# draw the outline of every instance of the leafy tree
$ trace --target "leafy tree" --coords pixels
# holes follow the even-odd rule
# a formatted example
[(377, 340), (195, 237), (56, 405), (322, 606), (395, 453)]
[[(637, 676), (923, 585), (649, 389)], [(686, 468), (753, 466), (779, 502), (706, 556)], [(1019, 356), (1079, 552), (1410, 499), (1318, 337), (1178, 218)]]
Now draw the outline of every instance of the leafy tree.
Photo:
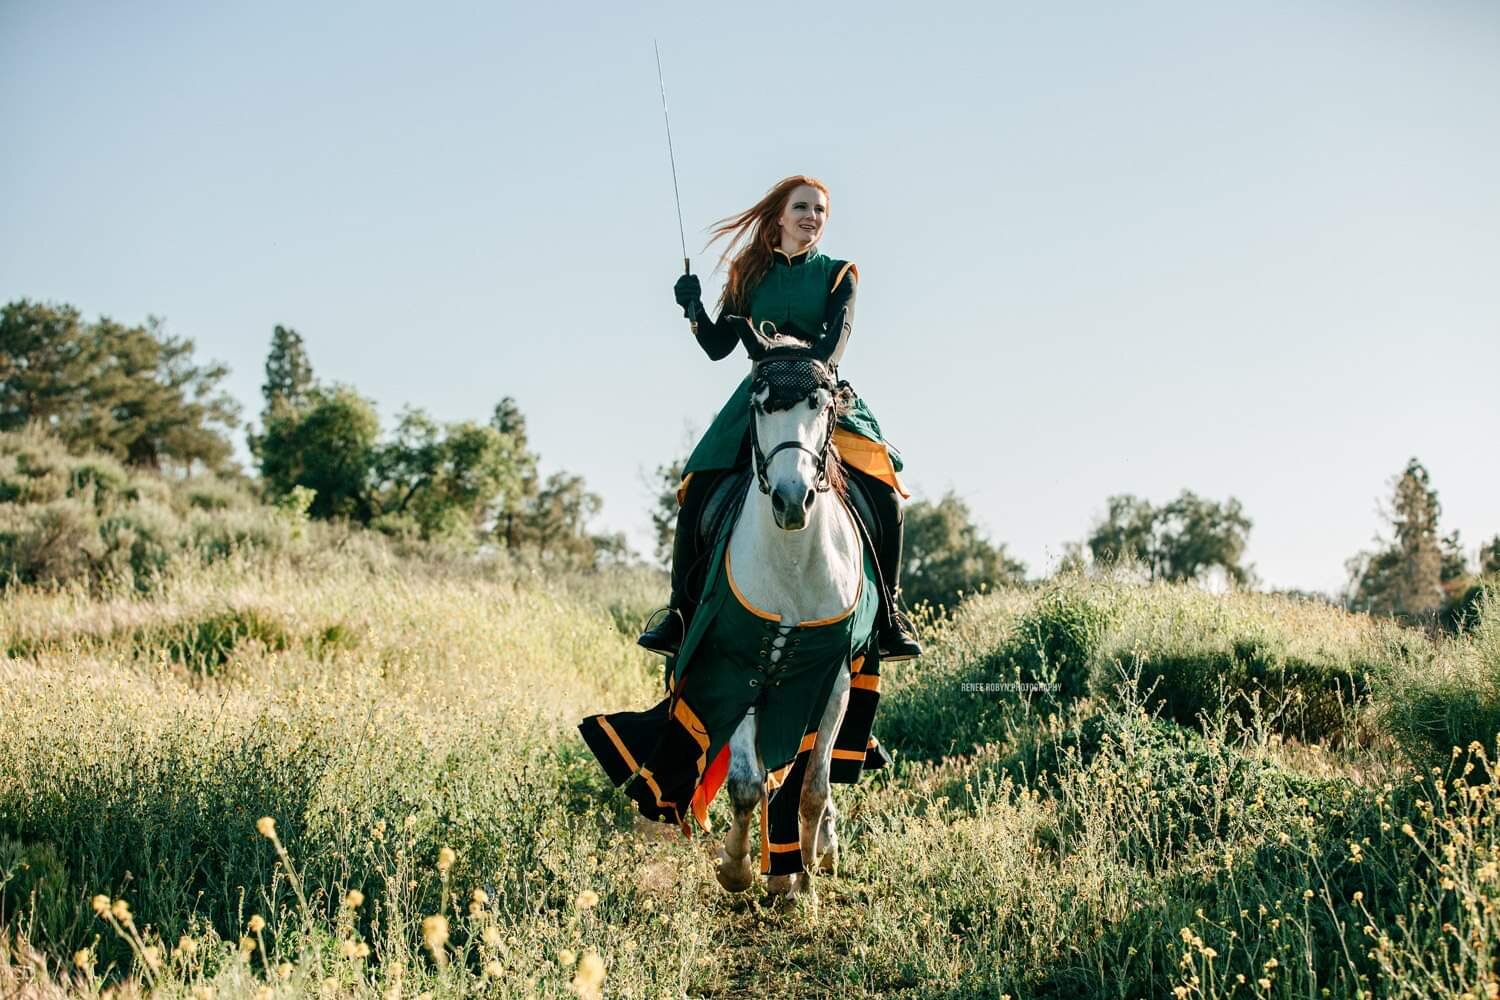
[(260, 440), (260, 471), (268, 493), (275, 498), (285, 497), (300, 485), (316, 492), (308, 513), (317, 518), (345, 517), (367, 524), (378, 511), (371, 494), (378, 456), (379, 423), (372, 403), (347, 387), (311, 389), (303, 409), (283, 408), (272, 415)]
[(526, 451), (528, 443), (526, 420), (514, 397), (506, 396), (496, 405), (490, 423), (496, 430), (510, 438), (518, 451)]
[(954, 607), (964, 594), (975, 593), (982, 588), (1024, 583), (1025, 565), (1007, 555), (1003, 544), (997, 546), (984, 539), (973, 522), (967, 504), (950, 491), (935, 503), (924, 500), (913, 502), (905, 512), (905, 547), (902, 589), (905, 599), (914, 605), (926, 602), (942, 607)]
[(89, 400), (75, 444), (107, 450), (131, 465), (159, 470), (164, 458), (186, 465), (196, 460), (215, 470), (226, 465), (232, 450), (226, 433), (218, 429), (238, 426), (238, 404), (216, 387), (229, 373), (225, 365), (198, 366), (193, 361), (194, 341), (163, 335), (159, 319), (148, 318), (146, 326), (127, 327), (105, 319), (96, 324)]
[(1151, 579), (1183, 582), (1201, 579), (1209, 570), (1218, 567), (1237, 585), (1249, 584), (1253, 574), (1242, 562), (1252, 524), (1237, 498), (1221, 503), (1200, 497), (1186, 489), (1177, 498), (1160, 507), (1130, 495), (1110, 496), (1106, 516), (1096, 525), (1086, 542), (1095, 560), (1104, 563), (1130, 558), (1145, 568)]
[(534, 502), (540, 487), (537, 479), (536, 456), (528, 450), (528, 437), (525, 417), (513, 397), (506, 396), (496, 406), (489, 424), (511, 441), (517, 461), (518, 482), (515, 490), (506, 494), (496, 513), (495, 534), (497, 539), (506, 549), (514, 552), (521, 548), (525, 540), (524, 520), (527, 502)]
[(1088, 547), (1095, 561), (1111, 563), (1124, 559), (1130, 559), (1148, 568), (1154, 580), (1160, 568), (1160, 551), (1162, 544), (1158, 536), (1158, 510), (1149, 502), (1130, 495), (1114, 495), (1107, 500), (1108, 509), (1103, 521), (1096, 525), (1087, 542)]
[(218, 387), (229, 371), (221, 364), (196, 365), (193, 340), (165, 336), (160, 320), (152, 317), (143, 326), (126, 326), (107, 319), (85, 325), (73, 307), (39, 305), (23, 300), (7, 305), (0, 315), (0, 428), (14, 428), (34, 419), (52, 428), (74, 451), (94, 448), (135, 466), (159, 470), (166, 461), (189, 467), (197, 461), (215, 470), (228, 469), (231, 448), (225, 432), (238, 425), (238, 405)]
[(678, 509), (677, 493), (683, 477), (687, 456), (680, 456), (656, 468), (653, 480), (655, 485), (655, 501), (650, 512), (650, 517), (654, 531), (654, 554), (658, 563), (665, 568), (670, 567), (675, 539), (675, 532)]
[(57, 429), (77, 418), (87, 385), (90, 334), (74, 307), (36, 304), (24, 300), (7, 304), (0, 312), (0, 431), (17, 430), (32, 420)]
[(519, 491), (524, 469), (511, 439), (493, 426), (462, 422), (440, 429), (422, 410), (407, 410), (403, 415), (393, 440), (379, 449), (376, 463), (381, 489), (381, 513), (413, 520), (424, 538), (447, 537), (474, 538), (476, 531), (494, 519), (500, 507)]
[(1497, 535), (1479, 549), (1479, 575), (1491, 575), (1500, 574), (1500, 535)]
[(1427, 470), (1413, 457), (1403, 472), (1393, 480), (1393, 498), (1381, 512), (1393, 536), (1388, 541), (1376, 534), (1377, 551), (1359, 553), (1348, 562), (1351, 584), (1348, 602), (1351, 608), (1412, 620), (1429, 620), (1444, 603), (1445, 542), (1449, 550), (1447, 570), (1452, 572), (1455, 551), (1461, 568), (1462, 558), (1456, 535), (1447, 540), (1440, 539), (1438, 529), (1441, 507)]
[(277, 324), (273, 329), (272, 341), (265, 365), (266, 380), (261, 388), (265, 403), (263, 413), (265, 420), (280, 406), (287, 405), (297, 409), (304, 406), (315, 383), (312, 369), (302, 337), (294, 330)]
[(520, 546), (535, 552), (542, 559), (575, 564), (593, 562), (595, 553), (594, 539), (588, 534), (587, 523), (602, 509), (602, 500), (598, 495), (588, 491), (581, 476), (559, 472), (550, 475), (534, 494), (524, 500), (519, 521)]

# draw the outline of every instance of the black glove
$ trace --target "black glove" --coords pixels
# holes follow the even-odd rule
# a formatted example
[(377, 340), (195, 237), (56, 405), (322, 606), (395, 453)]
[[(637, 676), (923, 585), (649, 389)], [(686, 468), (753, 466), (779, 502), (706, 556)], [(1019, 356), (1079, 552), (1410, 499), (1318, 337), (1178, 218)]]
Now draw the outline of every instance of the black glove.
[(690, 318), (694, 318), (697, 312), (702, 312), (701, 305), (697, 305), (701, 300), (701, 285), (697, 276), (692, 274), (684, 274), (678, 278), (674, 286), (674, 297), (678, 305), (684, 308), (686, 315)]

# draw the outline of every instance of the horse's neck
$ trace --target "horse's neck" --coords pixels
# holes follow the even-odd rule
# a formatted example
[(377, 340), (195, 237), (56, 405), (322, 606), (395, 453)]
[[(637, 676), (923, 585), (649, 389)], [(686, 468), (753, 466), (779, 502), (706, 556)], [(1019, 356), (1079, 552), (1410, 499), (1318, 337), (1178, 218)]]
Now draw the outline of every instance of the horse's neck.
[(746, 600), (759, 609), (779, 615), (785, 624), (833, 617), (847, 610), (857, 598), (862, 574), (859, 536), (848, 511), (833, 492), (819, 494), (802, 531), (784, 531), (775, 525), (769, 497), (752, 482), (729, 542), (729, 555), (735, 584)]

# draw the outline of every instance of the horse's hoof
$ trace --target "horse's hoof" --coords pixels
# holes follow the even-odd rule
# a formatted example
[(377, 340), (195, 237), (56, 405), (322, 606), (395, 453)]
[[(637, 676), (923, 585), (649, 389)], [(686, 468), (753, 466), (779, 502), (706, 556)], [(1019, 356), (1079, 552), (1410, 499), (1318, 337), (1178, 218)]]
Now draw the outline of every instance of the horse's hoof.
[(837, 846), (832, 846), (818, 860), (817, 870), (821, 873), (824, 873), (836, 877), (838, 869), (838, 855)]
[(716, 880), (727, 891), (736, 893), (746, 891), (754, 882), (754, 872), (747, 855), (735, 861), (721, 848), (716, 872)]
[(799, 880), (799, 874), (783, 875), (770, 876), (767, 881), (767, 893), (772, 896), (790, 898), (794, 891), (796, 884)]

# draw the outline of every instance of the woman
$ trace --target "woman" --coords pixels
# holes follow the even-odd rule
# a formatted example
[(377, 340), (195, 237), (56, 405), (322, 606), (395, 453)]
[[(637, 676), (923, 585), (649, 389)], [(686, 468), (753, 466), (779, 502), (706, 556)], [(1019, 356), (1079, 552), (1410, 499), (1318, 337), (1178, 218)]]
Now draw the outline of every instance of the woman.
[[(825, 256), (817, 249), (828, 215), (828, 189), (815, 178), (798, 175), (779, 181), (758, 204), (717, 224), (712, 238), (730, 237), (721, 261), (729, 266), (717, 321), (710, 318), (702, 302), (700, 280), (690, 273), (678, 279), (674, 288), (676, 300), (685, 310), (701, 347), (713, 361), (728, 356), (740, 342), (740, 333), (747, 321), (763, 332), (793, 336), (808, 343), (812, 354), (836, 370), (851, 334), (858, 270), (852, 263)], [(720, 411), (685, 466), (673, 555), (671, 605), (659, 624), (643, 633), (637, 642), (645, 648), (668, 655), (676, 654), (702, 591), (704, 559), (695, 525), (718, 477), (749, 463), (749, 380), (747, 375)], [(903, 525), (900, 501), (908, 495), (899, 481), (900, 457), (884, 442), (877, 421), (861, 399), (854, 397), (833, 436), (846, 471), (864, 487), (879, 520), (877, 560), (883, 582), (879, 653), (884, 660), (910, 659), (921, 650), (897, 604)]]

